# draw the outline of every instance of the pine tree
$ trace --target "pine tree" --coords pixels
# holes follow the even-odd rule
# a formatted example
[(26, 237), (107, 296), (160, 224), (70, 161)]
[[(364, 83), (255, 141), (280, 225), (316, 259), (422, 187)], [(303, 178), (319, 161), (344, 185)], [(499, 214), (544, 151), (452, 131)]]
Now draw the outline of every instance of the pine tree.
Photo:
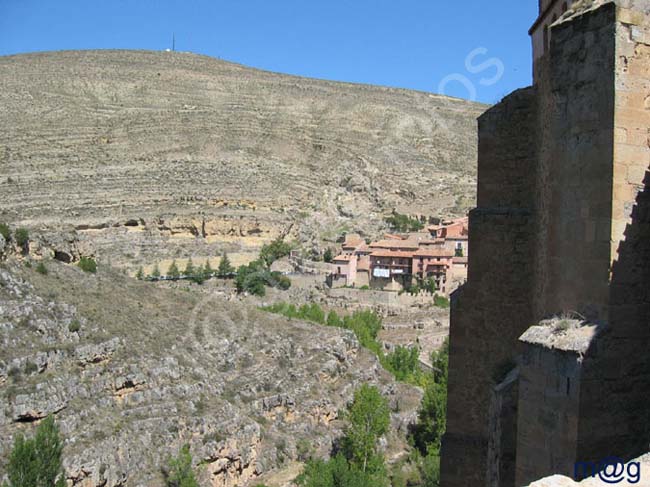
[(144, 278), (144, 271), (142, 265), (138, 270), (135, 276), (137, 280), (143, 280)]
[(152, 269), (151, 277), (158, 279), (161, 275), (159, 267), (157, 263), (154, 266), (153, 271)]
[(7, 475), (9, 479), (9, 484), (4, 484), (8, 487), (65, 487), (65, 477), (62, 465), (62, 455), (63, 445), (59, 430), (54, 421), (53, 417), (49, 416), (39, 425), (33, 438), (27, 440), (20, 434), (16, 437), (13, 448), (10, 454), (7, 469)]
[(208, 279), (214, 276), (214, 271), (211, 266), (209, 260), (207, 258), (204, 266), (203, 269), (203, 275), (205, 279)]
[(185, 269), (183, 272), (184, 277), (185, 276), (192, 277), (196, 272), (196, 270), (193, 264), (192, 258), (190, 257), (187, 262)]
[(178, 279), (180, 276), (180, 272), (178, 268), (175, 260), (173, 260), (167, 272), (167, 276), (173, 279)]
[(228, 257), (227, 253), (224, 252), (218, 267), (217, 273), (218, 277), (223, 278), (227, 277), (235, 271), (234, 267), (232, 266)]

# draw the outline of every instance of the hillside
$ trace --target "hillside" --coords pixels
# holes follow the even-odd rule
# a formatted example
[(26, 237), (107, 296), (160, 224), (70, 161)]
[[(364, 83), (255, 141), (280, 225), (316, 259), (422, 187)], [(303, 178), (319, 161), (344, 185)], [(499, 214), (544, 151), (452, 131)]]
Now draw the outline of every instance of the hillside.
[(131, 267), (183, 255), (212, 255), (221, 250), (246, 251), (282, 234), (311, 246), (336, 239), (342, 232), (356, 230), (369, 235), (381, 231), (382, 218), (394, 208), (403, 213), (432, 216), (459, 215), (474, 203), (477, 116), (486, 108), (482, 105), (421, 92), (308, 79), (257, 70), (203, 56), (186, 53), (134, 51), (71, 51), (0, 57), (0, 166), (1, 220), (44, 232), (52, 245), (64, 251), (90, 253), (119, 266)]
[[(238, 302), (229, 302), (217, 293), (201, 293), (164, 289), (128, 278), (108, 267), (100, 267), (97, 274), (86, 274), (76, 267), (49, 260), (45, 276), (10, 258), (0, 266), (0, 459), (2, 473), (16, 432), (33, 432), (33, 422), (53, 412), (65, 438), (64, 462), (69, 480), (83, 487), (162, 486), (161, 466), (185, 444), (189, 442), (203, 484), (218, 487), (242, 486), (286, 469), (295, 472), (294, 464), (308, 453), (327, 455), (344, 424), (338, 416), (361, 383), (377, 384), (391, 403), (393, 429), (388, 438), (388, 454), (402, 450), (407, 426), (413, 421), (422, 394), (412, 387), (396, 383), (367, 350), (361, 348), (351, 332), (282, 318)], [(301, 451), (301, 442), (310, 446), (310, 452)]]

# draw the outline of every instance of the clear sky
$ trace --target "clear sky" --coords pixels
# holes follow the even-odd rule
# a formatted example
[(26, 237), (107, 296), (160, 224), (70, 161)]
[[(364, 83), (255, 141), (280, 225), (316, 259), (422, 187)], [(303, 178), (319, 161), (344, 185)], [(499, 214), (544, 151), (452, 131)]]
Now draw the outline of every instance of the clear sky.
[(0, 0), (0, 55), (67, 49), (103, 49), (108, 48), (161, 50), (171, 47), (174, 32), (177, 50), (204, 54), (263, 69), (318, 78), (409, 88), (494, 103), (514, 89), (531, 83), (531, 48), (527, 31), (536, 16), (537, 0), (256, 0)]

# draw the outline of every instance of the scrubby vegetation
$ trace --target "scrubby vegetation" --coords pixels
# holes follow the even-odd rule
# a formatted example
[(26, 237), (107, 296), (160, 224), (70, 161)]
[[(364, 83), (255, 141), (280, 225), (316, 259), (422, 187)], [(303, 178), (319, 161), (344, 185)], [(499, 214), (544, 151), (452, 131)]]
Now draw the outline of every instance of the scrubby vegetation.
[(7, 470), (8, 483), (3, 484), (3, 487), (62, 487), (66, 486), (62, 463), (62, 457), (63, 443), (53, 417), (49, 416), (39, 424), (33, 438), (27, 439), (21, 434), (17, 434), (9, 459)]
[(382, 326), (382, 320), (380, 316), (370, 310), (356, 311), (350, 315), (340, 317), (334, 310), (327, 313), (316, 303), (307, 304), (297, 307), (293, 304), (277, 303), (262, 309), (274, 313), (281, 314), (287, 317), (308, 320), (316, 323), (348, 329), (354, 332), (361, 345), (374, 353), (379, 359), (385, 369), (389, 371), (400, 381), (422, 386), (426, 379), (425, 374), (421, 371), (418, 360), (419, 352), (417, 348), (398, 347), (391, 353), (385, 354), (377, 338)]
[(37, 272), (43, 275), (47, 275), (48, 273), (47, 267), (45, 266), (44, 262), (40, 261), (37, 265), (35, 269), (36, 271)]
[(96, 273), (97, 269), (96, 261), (92, 258), (88, 257), (81, 257), (78, 263), (78, 266), (85, 272), (92, 273)]
[(264, 245), (260, 251), (259, 260), (260, 260), (270, 267), (272, 263), (281, 258), (289, 255), (292, 249), (292, 246), (281, 239), (277, 239), (269, 244)]
[(22, 252), (26, 252), (28, 250), (29, 238), (29, 234), (27, 229), (23, 228), (18, 228), (14, 233), (14, 240), (16, 244), (21, 250)]
[(254, 295), (261, 296), (265, 296), (266, 292), (265, 286), (275, 287), (284, 290), (289, 289), (291, 285), (290, 279), (279, 272), (271, 271), (262, 259), (251, 262), (249, 265), (240, 266), (235, 277), (235, 286), (238, 292), (247, 292)]
[(399, 232), (414, 232), (424, 229), (424, 224), (420, 220), (416, 218), (410, 217), (408, 215), (400, 214), (395, 211), (389, 216), (384, 219), (390, 226), (391, 230)]
[(310, 460), (296, 482), (300, 487), (380, 487), (389, 485), (384, 458), (378, 449), (379, 438), (387, 432), (390, 422), (389, 406), (376, 387), (363, 384), (355, 393), (354, 398), (345, 415), (349, 423), (338, 454), (328, 461)]
[[(414, 448), (406, 465), (398, 465), (391, 475), (392, 485), (409, 485), (425, 487), (437, 487), (439, 483), (440, 446), (446, 423), (447, 382), (448, 368), (448, 342), (446, 341), (441, 349), (432, 353), (431, 360), (433, 371), (429, 373), (421, 370), (419, 363), (419, 352), (418, 348), (398, 347), (391, 353), (385, 355), (377, 338), (381, 325), (381, 317), (370, 311), (357, 311), (350, 315), (341, 317), (334, 311), (327, 313), (316, 303), (308, 304), (297, 307), (291, 304), (278, 303), (262, 309), (289, 317), (307, 320), (326, 325), (345, 328), (354, 331), (361, 345), (375, 353), (386, 370), (390, 371), (397, 380), (423, 387), (425, 392), (417, 422), (410, 437), (410, 442)], [(314, 461), (308, 464), (301, 478), (301, 486), (310, 487), (388, 485), (388, 477), (385, 471), (380, 475), (370, 478), (356, 470), (346, 454), (341, 453), (328, 462)], [(405, 467), (411, 474), (405, 474), (400, 468)], [(322, 483), (317, 483), (316, 478), (323, 478)]]
[(189, 445), (184, 445), (181, 449), (177, 457), (171, 458), (168, 462), (167, 468), (163, 468), (163, 472), (165, 479), (165, 483), (166, 487), (199, 487), (192, 468), (192, 458)]
[(4, 223), (0, 223), (0, 234), (4, 239), (6, 242), (10, 241), (11, 237), (11, 231), (8, 225)]

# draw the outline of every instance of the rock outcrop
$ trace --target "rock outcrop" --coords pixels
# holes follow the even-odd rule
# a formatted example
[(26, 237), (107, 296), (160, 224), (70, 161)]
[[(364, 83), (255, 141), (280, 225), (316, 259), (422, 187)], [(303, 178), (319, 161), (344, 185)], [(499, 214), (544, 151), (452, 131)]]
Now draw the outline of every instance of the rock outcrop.
[(279, 317), (214, 295), (164, 289), (128, 278), (105, 266), (96, 275), (84, 273), (76, 267), (50, 260), (46, 276), (11, 259), (0, 266), (0, 403), (0, 462), (5, 463), (15, 434), (32, 431), (35, 422), (53, 413), (65, 439), (64, 463), (71, 485), (87, 487), (162, 486), (161, 466), (187, 442), (204, 484), (219, 487), (245, 486), (296, 462), (299, 441), (312, 446), (314, 455), (328, 455), (343, 426), (338, 416), (360, 383), (377, 384), (393, 405), (393, 427), (388, 439), (388, 449), (401, 450), (409, 423), (414, 422), (421, 395), (416, 389), (395, 383), (370, 353), (361, 348), (352, 333)]

